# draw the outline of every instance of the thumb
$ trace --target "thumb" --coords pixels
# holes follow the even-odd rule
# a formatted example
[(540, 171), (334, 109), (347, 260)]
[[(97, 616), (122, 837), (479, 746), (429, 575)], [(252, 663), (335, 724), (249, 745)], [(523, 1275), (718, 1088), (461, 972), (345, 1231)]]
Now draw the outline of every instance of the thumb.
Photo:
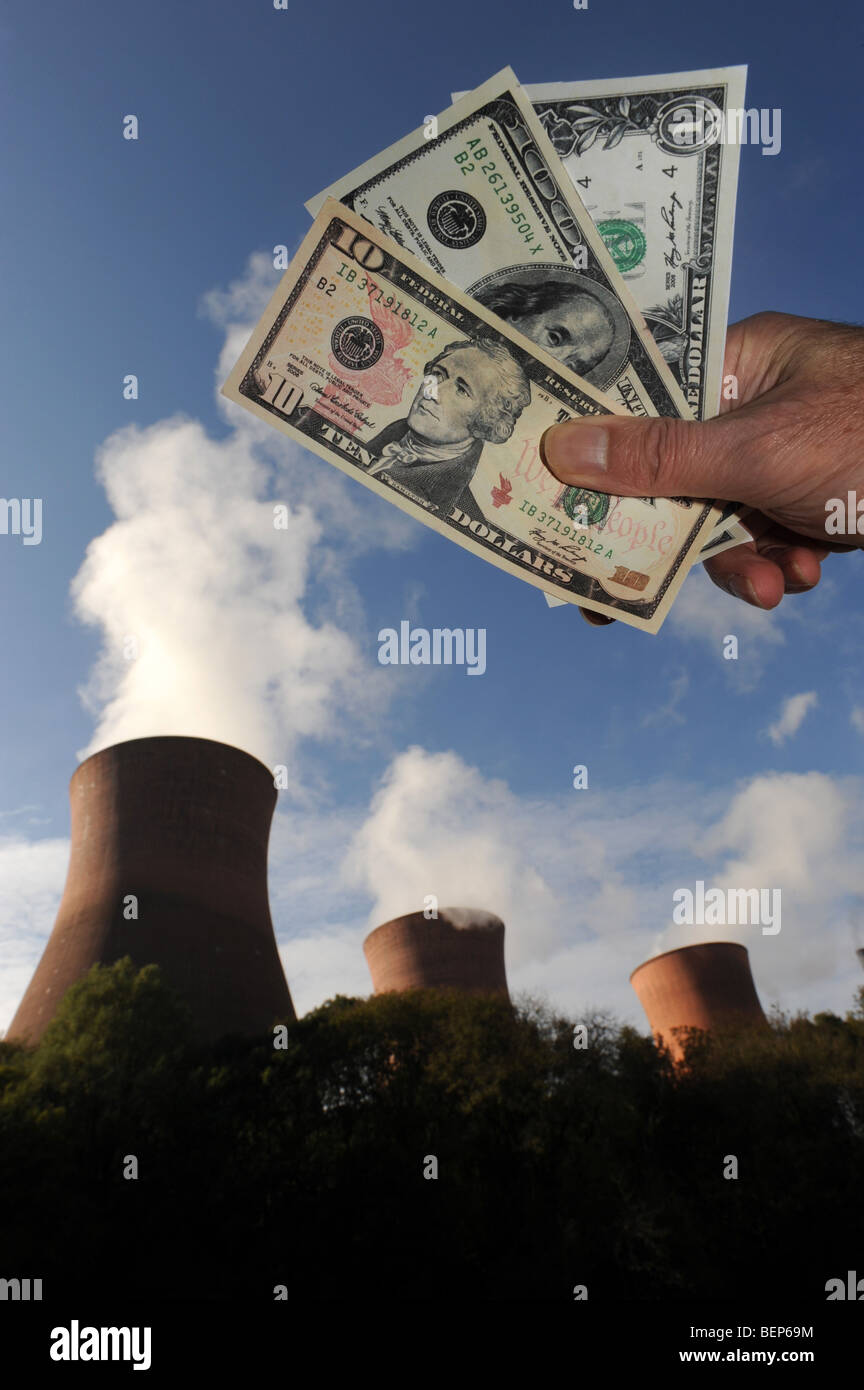
[(541, 439), (540, 450), (544, 463), (560, 481), (622, 496), (642, 496), (731, 498), (758, 506), (759, 499), (749, 494), (758, 483), (760, 469), (752, 468), (749, 457), (751, 437), (747, 406), (704, 423), (662, 417), (637, 420), (611, 416), (566, 421), (548, 428)]

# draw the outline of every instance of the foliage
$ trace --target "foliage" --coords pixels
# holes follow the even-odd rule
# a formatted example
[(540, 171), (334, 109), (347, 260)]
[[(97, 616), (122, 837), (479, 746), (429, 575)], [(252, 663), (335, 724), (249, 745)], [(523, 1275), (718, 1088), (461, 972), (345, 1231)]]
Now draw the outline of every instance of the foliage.
[[(599, 1299), (731, 1298), (758, 1295), (824, 1297), (825, 1280), (854, 1267), (864, 1243), (859, 1184), (864, 1166), (864, 989), (847, 1016), (774, 1016), (768, 1029), (690, 1038), (685, 1065), (677, 1067), (651, 1040), (601, 1014), (586, 1019), (588, 1047), (574, 1048), (574, 1024), (541, 1004), (433, 991), (331, 1001), (285, 1028), (286, 1047), (275, 1048), (273, 1035), (196, 1046), (187, 1016), (151, 966), (137, 972), (129, 960), (95, 970), (71, 990), (36, 1050), (0, 1042), (0, 1215), (6, 1273), (44, 1278), (46, 1290), (109, 1295), (116, 1285), (143, 1296), (269, 1299), (276, 1284), (301, 1297), (571, 1298), (575, 1283)], [(122, 1176), (129, 1154), (138, 1158), (138, 1180)], [(738, 1158), (738, 1180), (722, 1176), (729, 1155)], [(423, 1178), (426, 1159), (437, 1157), (439, 1178)]]

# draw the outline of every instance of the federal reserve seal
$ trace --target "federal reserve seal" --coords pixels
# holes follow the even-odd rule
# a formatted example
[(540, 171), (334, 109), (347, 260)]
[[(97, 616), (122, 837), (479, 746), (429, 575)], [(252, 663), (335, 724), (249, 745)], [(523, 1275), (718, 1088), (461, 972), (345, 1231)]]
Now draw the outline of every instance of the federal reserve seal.
[(452, 249), (467, 249), (477, 244), (485, 233), (487, 221), (483, 207), (476, 198), (462, 190), (450, 190), (437, 195), (430, 204), (427, 213), (427, 223), (434, 237), (443, 245)]
[(644, 259), (646, 248), (646, 239), (644, 234), (635, 223), (621, 218), (597, 223), (597, 228), (619, 271), (623, 273), (633, 270)]
[(333, 354), (341, 365), (351, 370), (364, 370), (374, 365), (382, 355), (384, 347), (384, 337), (378, 326), (371, 320), (361, 316), (351, 316), (341, 320), (334, 328), (331, 337), (331, 347)]

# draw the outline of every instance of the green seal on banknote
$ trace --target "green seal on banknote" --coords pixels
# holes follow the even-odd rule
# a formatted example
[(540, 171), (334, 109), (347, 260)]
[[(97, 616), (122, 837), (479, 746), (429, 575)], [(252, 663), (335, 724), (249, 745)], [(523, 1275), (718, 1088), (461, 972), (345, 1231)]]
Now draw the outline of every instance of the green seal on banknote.
[(646, 250), (646, 238), (640, 228), (630, 221), (622, 219), (613, 219), (597, 223), (597, 228), (619, 271), (623, 273), (634, 269), (644, 258)]
[(603, 523), (608, 515), (610, 499), (607, 494), (575, 487), (565, 489), (561, 502), (567, 515), (584, 527), (599, 525)]

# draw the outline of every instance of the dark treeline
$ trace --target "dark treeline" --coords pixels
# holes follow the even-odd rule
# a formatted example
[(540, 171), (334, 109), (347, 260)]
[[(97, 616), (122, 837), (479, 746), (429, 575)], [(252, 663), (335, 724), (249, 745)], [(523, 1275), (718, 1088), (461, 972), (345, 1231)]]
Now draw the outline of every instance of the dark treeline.
[[(826, 1281), (860, 1265), (864, 1243), (864, 989), (847, 1017), (778, 1018), (761, 1034), (691, 1039), (686, 1068), (676, 1070), (648, 1038), (602, 1017), (587, 1019), (588, 1047), (574, 1048), (574, 1023), (534, 1003), (512, 1010), (498, 1000), (428, 992), (359, 1000), (339, 997), (287, 1027), (285, 1041), (229, 1039), (207, 1048), (191, 1043), (187, 1016), (151, 966), (139, 972), (128, 961), (94, 971), (70, 991), (37, 1050), (0, 1043), (0, 1276), (43, 1278), (46, 1298), (75, 1294), (272, 1299), (275, 1285), (286, 1285), (289, 1298), (572, 1298), (574, 1285), (587, 1285), (590, 1300), (784, 1297), (824, 1299)], [(138, 1158), (138, 1180), (123, 1178), (129, 1155)], [(738, 1180), (723, 1178), (729, 1155), (738, 1158)], [(438, 1160), (438, 1180), (423, 1177), (431, 1155)]]

